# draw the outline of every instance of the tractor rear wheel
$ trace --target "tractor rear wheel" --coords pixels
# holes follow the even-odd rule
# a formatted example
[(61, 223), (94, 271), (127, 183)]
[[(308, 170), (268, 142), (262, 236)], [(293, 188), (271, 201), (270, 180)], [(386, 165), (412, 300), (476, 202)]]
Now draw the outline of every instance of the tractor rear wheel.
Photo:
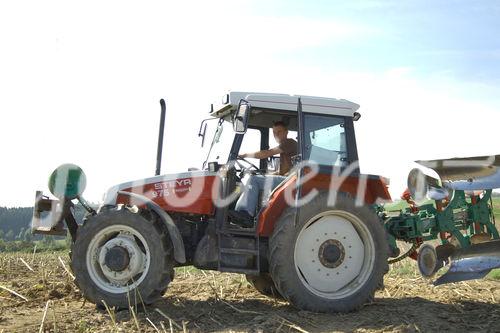
[(320, 193), (312, 202), (301, 207), (297, 226), (294, 222), (294, 210), (290, 209), (284, 213), (276, 225), (270, 241), (270, 272), (278, 290), (291, 304), (300, 309), (318, 312), (347, 312), (355, 310), (373, 299), (375, 291), (383, 282), (383, 277), (387, 270), (388, 245), (386, 239), (385, 231), (376, 214), (367, 207), (357, 207), (353, 199), (346, 195), (339, 193), (334, 207), (328, 207), (327, 193)]
[(274, 282), (271, 277), (269, 273), (262, 273), (259, 275), (246, 275), (246, 280), (258, 291), (262, 294), (269, 297), (276, 298), (283, 298), (277, 289)]
[(136, 213), (124, 208), (107, 210), (89, 218), (78, 230), (77, 237), (72, 247), (71, 266), (75, 276), (75, 281), (85, 298), (99, 306), (106, 304), (111, 307), (125, 308), (142, 302), (150, 304), (162, 296), (173, 278), (174, 270), (174, 263), (172, 246), (166, 230), (159, 219), (148, 212)]

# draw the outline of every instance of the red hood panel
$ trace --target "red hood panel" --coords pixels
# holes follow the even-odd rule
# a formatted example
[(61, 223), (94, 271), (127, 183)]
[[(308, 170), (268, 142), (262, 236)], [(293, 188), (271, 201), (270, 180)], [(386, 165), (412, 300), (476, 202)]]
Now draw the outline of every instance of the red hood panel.
[[(212, 198), (212, 190), (214, 182), (216, 178), (215, 174), (196, 172), (174, 175), (167, 175), (150, 178), (137, 182), (129, 183), (127, 187), (123, 187), (121, 191), (131, 192), (142, 195), (150, 199), (156, 203), (166, 211), (197, 214), (213, 215), (215, 210)], [(118, 194), (116, 203), (129, 204), (130, 197)]]

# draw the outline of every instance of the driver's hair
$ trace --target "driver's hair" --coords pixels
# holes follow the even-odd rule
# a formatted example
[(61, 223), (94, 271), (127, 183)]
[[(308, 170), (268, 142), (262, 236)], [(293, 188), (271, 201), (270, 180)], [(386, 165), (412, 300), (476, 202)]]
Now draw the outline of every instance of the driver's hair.
[(277, 122), (273, 122), (273, 127), (277, 127), (280, 126), (286, 129), (288, 129), (288, 126), (282, 121), (275, 121)]

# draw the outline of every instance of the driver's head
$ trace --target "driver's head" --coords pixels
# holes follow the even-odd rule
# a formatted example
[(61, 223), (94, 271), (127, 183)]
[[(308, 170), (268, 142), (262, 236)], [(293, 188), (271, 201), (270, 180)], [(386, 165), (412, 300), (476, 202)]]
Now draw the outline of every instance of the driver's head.
[(273, 123), (273, 134), (276, 141), (277, 142), (280, 144), (286, 139), (287, 139), (288, 131), (288, 129), (284, 122), (280, 121)]

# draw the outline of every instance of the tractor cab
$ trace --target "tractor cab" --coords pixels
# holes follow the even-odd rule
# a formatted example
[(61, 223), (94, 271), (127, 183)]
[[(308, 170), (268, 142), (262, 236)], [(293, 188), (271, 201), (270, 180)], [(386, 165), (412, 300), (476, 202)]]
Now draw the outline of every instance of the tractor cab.
[[(207, 157), (203, 165), (203, 170), (218, 171), (222, 166), (224, 170), (223, 185), (226, 195), (241, 191), (242, 177), (249, 174), (266, 176), (280, 174), (291, 178), (296, 176), (296, 171), (280, 172), (280, 154), (260, 159), (240, 157), (242, 153), (264, 151), (277, 147), (279, 143), (274, 139), (272, 130), (275, 123), (283, 123), (288, 132), (288, 138), (294, 140), (297, 145), (296, 153), (289, 162), (295, 166), (312, 163), (319, 167), (321, 173), (328, 175), (334, 170), (341, 171), (351, 165), (355, 166), (351, 173), (359, 172), (357, 150), (353, 122), (359, 119), (358, 105), (349, 101), (327, 98), (263, 93), (231, 92), (224, 96), (221, 106), (212, 107), (211, 118), (202, 122), (199, 135), (205, 143), (206, 128), (208, 120), (217, 120), (217, 125), (209, 147)], [(260, 192), (257, 213), (268, 203), (268, 193)], [(234, 203), (224, 208), (229, 210), (234, 208)], [(275, 191), (287, 182), (283, 181)]]
[[(299, 142), (298, 96), (279, 94), (236, 92), (231, 92), (223, 97), (223, 103), (213, 109), (211, 113), (212, 119), (219, 119), (218, 124), (209, 151), (208, 155), (203, 167), (207, 168), (209, 163), (217, 163), (216, 168), (231, 161), (235, 161), (242, 150), (265, 150), (277, 145), (272, 135), (271, 129), (276, 122), (281, 122), (285, 124), (289, 132), (289, 137)], [(353, 122), (361, 116), (356, 112), (360, 106), (349, 101), (327, 98), (301, 96), (303, 119), (302, 128), (305, 133), (303, 151), (300, 160), (310, 160), (324, 166), (344, 167), (357, 160), (357, 153)], [(264, 172), (268, 170), (274, 171), (279, 164), (275, 157), (250, 162), (258, 165), (258, 170)], [(220, 152), (219, 144), (224, 141), (232, 144), (231, 149), (227, 149), (225, 154)], [(204, 137), (206, 130), (205, 120), (200, 128), (200, 136)]]
[[(331, 174), (332, 170), (342, 170), (351, 165), (355, 165), (353, 173), (359, 172), (357, 160), (358, 160), (353, 122), (359, 119), (358, 105), (349, 101), (327, 98), (263, 93), (231, 92), (223, 97), (222, 104), (212, 109), (210, 114), (213, 118), (202, 121), (199, 135), (204, 143), (208, 120), (217, 120), (217, 124), (202, 168), (214, 172), (222, 167), (224, 171), (223, 184), (226, 196), (234, 192), (240, 193), (242, 188), (242, 178), (246, 175), (255, 175), (268, 176), (281, 175), (290, 178), (294, 177), (296, 171), (280, 170), (280, 166), (284, 161), (279, 160), (285, 156), (287, 165), (315, 164), (323, 174)], [(296, 147), (294, 156), (280, 154), (258, 159), (254, 158), (242, 158), (240, 154), (261, 151), (267, 151), (279, 145), (271, 130), (276, 123), (282, 124), (288, 132), (288, 139), (294, 140)], [(257, 212), (268, 203), (269, 195), (260, 189)], [(234, 209), (234, 205), (225, 206), (225, 210)], [(283, 181), (276, 187), (275, 191), (287, 182)]]

